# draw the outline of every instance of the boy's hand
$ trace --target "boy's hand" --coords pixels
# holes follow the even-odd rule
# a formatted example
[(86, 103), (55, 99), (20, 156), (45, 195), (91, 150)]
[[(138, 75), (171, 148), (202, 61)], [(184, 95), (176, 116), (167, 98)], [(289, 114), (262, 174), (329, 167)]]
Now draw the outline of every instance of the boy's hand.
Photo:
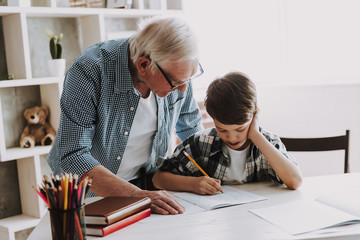
[(211, 178), (207, 176), (203, 176), (201, 177), (194, 177), (194, 182), (192, 186), (193, 188), (193, 192), (203, 195), (212, 195), (219, 191), (222, 192), (221, 186), (221, 182), (219, 179)]
[(260, 133), (259, 128), (259, 111), (257, 108), (253, 116), (253, 118), (250, 125), (248, 133), (248, 139), (252, 140), (253, 139), (255, 135)]

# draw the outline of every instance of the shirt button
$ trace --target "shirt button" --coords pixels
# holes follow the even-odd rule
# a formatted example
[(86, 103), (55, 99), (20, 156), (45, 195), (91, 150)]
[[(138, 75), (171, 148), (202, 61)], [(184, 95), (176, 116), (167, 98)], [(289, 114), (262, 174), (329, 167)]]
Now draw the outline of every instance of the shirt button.
[(119, 156), (118, 155), (116, 159), (118, 160), (121, 160), (121, 157)]
[(128, 135), (128, 131), (125, 131), (124, 134), (125, 135), (127, 136)]
[(134, 111), (136, 109), (134, 107), (130, 107), (130, 111)]

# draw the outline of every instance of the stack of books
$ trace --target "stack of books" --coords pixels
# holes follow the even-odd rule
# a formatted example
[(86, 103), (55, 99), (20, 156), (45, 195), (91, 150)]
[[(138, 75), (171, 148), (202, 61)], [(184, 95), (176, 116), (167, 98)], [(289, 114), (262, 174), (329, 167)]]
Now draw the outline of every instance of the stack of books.
[(100, 236), (105, 236), (116, 231), (147, 217), (150, 216), (151, 212), (150, 207), (151, 203), (151, 199), (147, 197), (143, 198), (133, 197), (120, 197), (114, 196), (112, 197), (106, 197), (102, 199), (92, 203), (85, 205), (85, 215), (86, 231), (87, 235)]

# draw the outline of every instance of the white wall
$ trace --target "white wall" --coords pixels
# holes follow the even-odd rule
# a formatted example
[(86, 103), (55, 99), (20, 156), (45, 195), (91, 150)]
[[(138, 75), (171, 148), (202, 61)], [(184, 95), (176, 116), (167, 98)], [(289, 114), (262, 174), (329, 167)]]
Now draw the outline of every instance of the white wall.
[[(233, 70), (241, 71), (251, 76), (258, 88), (263, 127), (284, 136), (317, 136), (343, 134), (347, 128), (351, 130), (350, 160), (351, 171), (360, 171), (360, 150), (357, 146), (360, 142), (360, 109), (358, 108), (360, 88), (360, 0), (303, 0), (299, 1), (285, 0), (224, 0), (220, 1), (210, 0), (183, 0), (186, 18), (198, 35), (200, 51), (200, 60), (206, 73), (202, 78), (193, 81), (197, 100), (204, 100), (206, 86), (216, 77)], [(297, 158), (305, 158), (303, 165), (307, 176), (325, 170), (326, 164), (314, 165), (310, 162), (313, 157), (327, 159), (340, 153), (333, 153), (324, 157), (311, 154), (311, 158), (297, 155)], [(342, 163), (338, 166), (332, 162), (329, 171), (337, 171), (342, 168)]]
[[(337, 135), (344, 135), (346, 129), (350, 129), (350, 150), (349, 159), (351, 172), (360, 172), (360, 149), (358, 146), (360, 142), (360, 108), (355, 106), (360, 102), (360, 82), (355, 84), (309, 85), (264, 85), (258, 86), (258, 97), (260, 112), (261, 126), (270, 131), (284, 137), (317, 137)], [(333, 151), (324, 153), (300, 153), (292, 152), (299, 162), (305, 176), (329, 173), (339, 173), (343, 172), (343, 167), (344, 151)]]
[(281, 65), (284, 57), (282, 53), (284, 39), (281, 33), (283, 26), (279, 24), (282, 17), (281, 8), (284, 6), (278, 6), (277, 1), (261, 0), (248, 0), (244, 1), (228, 0), (217, 1), (211, 0), (200, 0), (194, 1), (188, 0), (184, 0), (184, 11), (190, 24), (196, 33), (198, 37), (200, 52), (200, 59), (205, 71), (204, 77), (193, 81), (195, 88), (200, 89), (206, 87), (211, 80), (231, 70), (240, 70), (252, 75), (260, 81), (279, 80), (282, 76), (282, 72)]
[(300, 1), (282, 0), (224, 0), (220, 1), (210, 0), (183, 0), (186, 18), (198, 36), (200, 52), (200, 60), (206, 72), (203, 78), (194, 81), (195, 88), (204, 89), (212, 79), (232, 70), (242, 71), (253, 77), (255, 83), (307, 83), (320, 82), (331, 83), (360, 81), (360, 0), (304, 0)]

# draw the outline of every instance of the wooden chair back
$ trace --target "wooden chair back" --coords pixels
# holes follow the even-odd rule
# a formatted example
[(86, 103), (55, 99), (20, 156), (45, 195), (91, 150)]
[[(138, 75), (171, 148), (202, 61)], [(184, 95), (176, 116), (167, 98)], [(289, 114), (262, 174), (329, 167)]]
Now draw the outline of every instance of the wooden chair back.
[(324, 151), (341, 150), (345, 150), (344, 165), (344, 173), (349, 173), (349, 159), (348, 161), (349, 153), (349, 140), (350, 130), (346, 130), (345, 135), (336, 136), (319, 138), (295, 138), (281, 137), (282, 141), (286, 147), (287, 151), (298, 151), (302, 152), (313, 151)]

